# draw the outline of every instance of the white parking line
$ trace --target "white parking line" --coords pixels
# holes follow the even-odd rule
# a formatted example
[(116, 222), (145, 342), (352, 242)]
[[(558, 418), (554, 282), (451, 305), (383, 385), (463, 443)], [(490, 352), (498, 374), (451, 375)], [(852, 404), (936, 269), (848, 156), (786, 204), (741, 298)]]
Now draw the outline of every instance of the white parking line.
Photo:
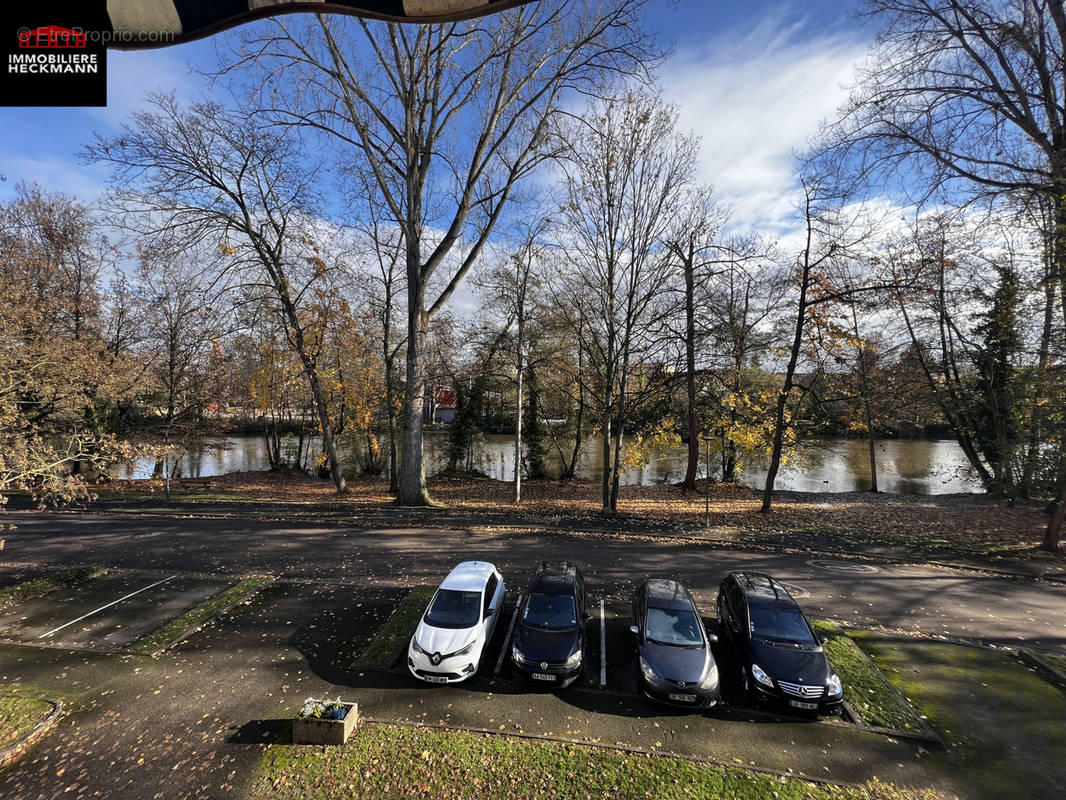
[(44, 638), (53, 634), (67, 627), (83, 620), (97, 613), (138, 594), (168, 581), (178, 576), (175, 574), (128, 594), (123, 597), (111, 602), (73, 620), (55, 628), (39, 636), (38, 638)]
[(605, 688), (606, 684), (606, 646), (605, 621), (604, 600), (600, 599), (600, 624), (601, 663), (600, 680), (600, 689)]
[(518, 597), (508, 630), (506, 638), (496, 665), (494, 674), (498, 675), (502, 669), (502, 665), (509, 648), (514, 627), (516, 623), (518, 613), (521, 607), (523, 595), (521, 593)]

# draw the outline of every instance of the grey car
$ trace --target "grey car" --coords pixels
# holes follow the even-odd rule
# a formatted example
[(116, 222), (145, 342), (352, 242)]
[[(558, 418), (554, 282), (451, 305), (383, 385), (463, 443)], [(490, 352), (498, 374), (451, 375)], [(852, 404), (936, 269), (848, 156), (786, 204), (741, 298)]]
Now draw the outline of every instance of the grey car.
[(710, 645), (717, 642), (717, 636), (706, 633), (696, 605), (689, 591), (680, 582), (664, 579), (648, 579), (638, 589), (633, 600), (634, 624), (630, 627), (638, 640), (637, 649), (644, 692), (653, 699), (667, 704), (693, 708), (712, 708), (720, 701), (719, 672)]

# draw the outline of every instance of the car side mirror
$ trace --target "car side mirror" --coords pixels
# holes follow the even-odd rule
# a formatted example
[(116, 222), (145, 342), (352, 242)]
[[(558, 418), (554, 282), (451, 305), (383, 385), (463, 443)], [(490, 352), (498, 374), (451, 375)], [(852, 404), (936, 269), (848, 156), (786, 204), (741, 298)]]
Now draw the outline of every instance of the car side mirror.
[(486, 611), (486, 616), (492, 616), (495, 612), (496, 608), (491, 607)]
[(707, 634), (707, 639), (710, 644), (718, 644), (718, 636), (715, 634)]
[(827, 644), (829, 640), (827, 636), (823, 635), (818, 636), (821, 645)]
[(630, 628), (630, 632), (634, 634), (639, 634), (639, 629), (637, 625), (631, 623)]

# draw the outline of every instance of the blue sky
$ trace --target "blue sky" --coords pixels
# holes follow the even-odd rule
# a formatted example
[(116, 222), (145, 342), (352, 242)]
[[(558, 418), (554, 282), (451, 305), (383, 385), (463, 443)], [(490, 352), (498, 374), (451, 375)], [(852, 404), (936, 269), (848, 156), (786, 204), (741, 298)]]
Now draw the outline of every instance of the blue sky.
[[(676, 49), (659, 74), (664, 95), (681, 107), (681, 126), (702, 136), (701, 178), (715, 185), (721, 198), (733, 206), (735, 225), (785, 233), (791, 224), (794, 188), (792, 151), (802, 148), (822, 118), (830, 115), (843, 99), (853, 63), (862, 58), (872, 33), (847, 13), (848, 0), (812, 0), (796, 2), (701, 0), (657, 0), (652, 7), (652, 20)], [(49, 190), (69, 192), (90, 201), (104, 189), (108, 173), (104, 167), (80, 164), (73, 155), (95, 130), (110, 132), (137, 107), (146, 92), (164, 89), (189, 98), (199, 96), (206, 82), (189, 67), (209, 70), (216, 65), (216, 43), (225, 46), (227, 33), (206, 40), (157, 50), (109, 53), (109, 103), (107, 109), (0, 109), (0, 200), (9, 199), (18, 180), (37, 181)]]

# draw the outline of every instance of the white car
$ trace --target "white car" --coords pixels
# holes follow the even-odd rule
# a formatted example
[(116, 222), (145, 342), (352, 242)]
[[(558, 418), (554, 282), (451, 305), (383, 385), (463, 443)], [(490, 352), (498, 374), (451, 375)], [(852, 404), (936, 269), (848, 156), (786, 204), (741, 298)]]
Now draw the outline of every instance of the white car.
[(480, 561), (469, 561), (458, 564), (443, 581), (430, 602), (409, 644), (408, 665), (413, 676), (430, 683), (456, 683), (467, 679), (476, 673), (484, 649), (491, 638), (502, 612), (505, 589), (503, 578), (493, 564)]

